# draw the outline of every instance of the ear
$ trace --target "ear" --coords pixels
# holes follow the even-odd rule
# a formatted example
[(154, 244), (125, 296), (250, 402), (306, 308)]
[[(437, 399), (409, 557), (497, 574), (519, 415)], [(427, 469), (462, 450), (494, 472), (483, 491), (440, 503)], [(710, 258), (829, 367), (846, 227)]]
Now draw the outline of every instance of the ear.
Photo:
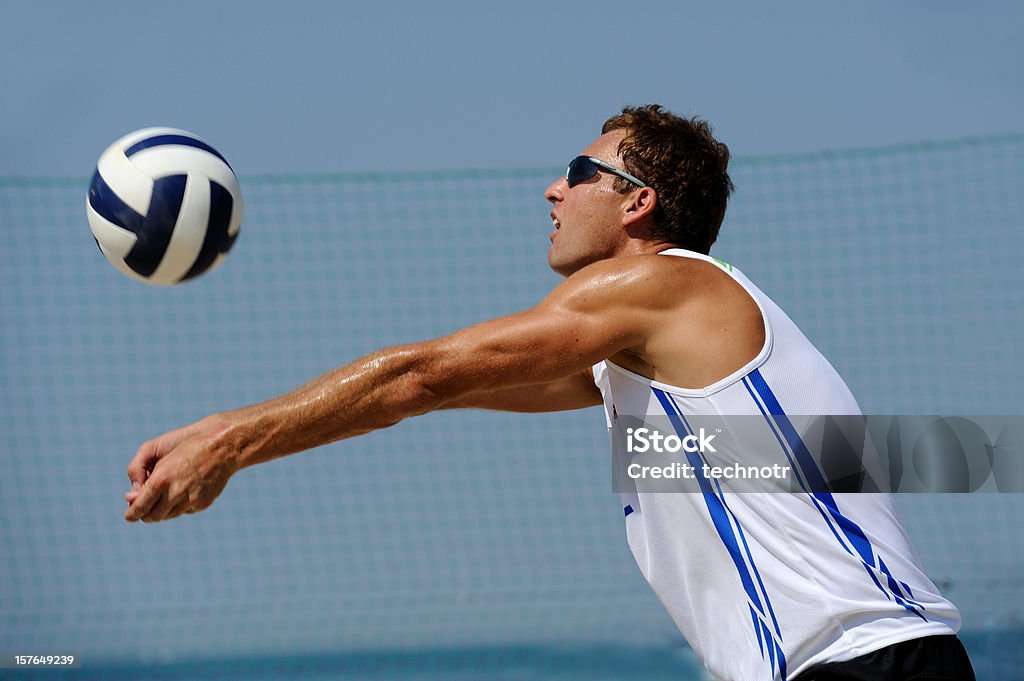
[(657, 203), (656, 191), (650, 187), (643, 187), (635, 190), (624, 197), (623, 214), (622, 221), (627, 230), (642, 227), (653, 220), (653, 212)]

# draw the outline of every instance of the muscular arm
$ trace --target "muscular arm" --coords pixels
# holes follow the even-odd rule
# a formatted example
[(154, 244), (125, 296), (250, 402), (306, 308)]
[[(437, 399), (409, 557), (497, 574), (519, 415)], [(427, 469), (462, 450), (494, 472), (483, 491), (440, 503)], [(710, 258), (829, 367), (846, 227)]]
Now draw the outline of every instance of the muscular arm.
[(524, 413), (536, 413), (579, 409), (600, 404), (602, 400), (601, 394), (594, 382), (592, 371), (590, 367), (567, 377), (546, 383), (471, 393), (445, 403), (441, 408), (445, 409), (466, 408), (473, 408)]
[(593, 364), (624, 349), (642, 346), (650, 324), (644, 301), (651, 300), (657, 285), (639, 258), (628, 262), (601, 261), (568, 278), (534, 308), (473, 326), (436, 340), (384, 349), (325, 374), (291, 392), (265, 402), (211, 417), (142, 445), (129, 467), (129, 476), (138, 488), (127, 495), (130, 505), (125, 519), (159, 520), (208, 507), (238, 469), (392, 425), (408, 417), (447, 407), (476, 406), (522, 409), (531, 390), (546, 406), (582, 406), (598, 403), (597, 388), (583, 386), (584, 373)]
[(633, 299), (635, 284), (620, 270), (598, 264), (566, 280), (534, 308), (476, 325), (435, 340), (384, 349), (326, 374), (281, 397), (224, 415), (231, 424), (225, 433), (225, 456), (233, 456), (235, 466), (240, 468), (396, 424), (403, 419), (445, 407), (468, 406), (529, 410), (528, 397), (547, 397), (546, 407), (596, 404), (600, 397), (595, 386), (583, 395), (581, 376), (591, 365), (627, 347), (642, 343), (644, 317)]

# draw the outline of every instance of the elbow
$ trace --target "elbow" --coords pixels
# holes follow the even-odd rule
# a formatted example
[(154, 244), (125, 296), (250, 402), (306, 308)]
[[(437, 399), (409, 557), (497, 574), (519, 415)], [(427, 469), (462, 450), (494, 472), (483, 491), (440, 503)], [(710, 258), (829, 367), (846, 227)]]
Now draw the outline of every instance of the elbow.
[(385, 409), (381, 415), (387, 421), (386, 426), (393, 425), (406, 417), (424, 414), (439, 408), (452, 400), (461, 396), (463, 391), (457, 387), (460, 383), (451, 367), (446, 366), (445, 353), (434, 344), (424, 344), (415, 348), (415, 351), (401, 352), (405, 357), (398, 370), (397, 380), (389, 381), (382, 387), (390, 392), (386, 400), (394, 405), (394, 409)]
[(407, 416), (415, 416), (427, 413), (439, 408), (450, 399), (429, 377), (418, 371), (410, 371), (398, 387), (394, 396), (400, 407), (395, 411), (403, 416), (386, 425), (392, 425)]
[(377, 388), (386, 394), (380, 394), (377, 403), (387, 405), (377, 416), (381, 427), (392, 426), (407, 417), (424, 414), (444, 407), (475, 390), (483, 374), (479, 370), (479, 363), (464, 361), (469, 355), (454, 348), (444, 339), (412, 345), (399, 347), (389, 350), (382, 364), (387, 367)]

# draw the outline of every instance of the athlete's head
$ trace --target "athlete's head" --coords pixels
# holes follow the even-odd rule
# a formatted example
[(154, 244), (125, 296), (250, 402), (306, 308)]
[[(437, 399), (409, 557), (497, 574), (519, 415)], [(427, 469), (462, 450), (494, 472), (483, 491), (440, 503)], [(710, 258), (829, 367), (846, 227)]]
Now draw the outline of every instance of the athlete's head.
[(553, 205), (551, 215), (555, 228), (548, 256), (550, 267), (565, 277), (593, 262), (618, 255), (654, 252), (670, 244), (707, 254), (717, 236), (732, 185), (727, 172), (728, 148), (714, 139), (707, 122), (680, 118), (655, 105), (627, 108), (604, 124), (602, 134), (571, 163), (565, 175), (550, 185), (544, 195)]
[(555, 230), (550, 236), (552, 245), (548, 253), (549, 266), (558, 273), (567, 276), (594, 262), (630, 252), (638, 233), (642, 244), (652, 235), (647, 227), (655, 202), (655, 191), (638, 180), (630, 184), (635, 191), (623, 193), (617, 190), (614, 181), (623, 164), (617, 150), (626, 133), (620, 130), (604, 134), (592, 143), (573, 161), (565, 174), (548, 187), (544, 195), (553, 205), (551, 216)]
[[(602, 132), (626, 131), (617, 149), (625, 170), (642, 180), (656, 192), (652, 231), (655, 236), (679, 247), (706, 254), (717, 238), (733, 185), (727, 171), (730, 154), (727, 146), (714, 138), (710, 124), (696, 117), (688, 119), (677, 116), (656, 104), (638, 107), (625, 107), (621, 113), (608, 119), (603, 125)], [(633, 191), (636, 185), (617, 177), (614, 184), (619, 192), (626, 193)]]

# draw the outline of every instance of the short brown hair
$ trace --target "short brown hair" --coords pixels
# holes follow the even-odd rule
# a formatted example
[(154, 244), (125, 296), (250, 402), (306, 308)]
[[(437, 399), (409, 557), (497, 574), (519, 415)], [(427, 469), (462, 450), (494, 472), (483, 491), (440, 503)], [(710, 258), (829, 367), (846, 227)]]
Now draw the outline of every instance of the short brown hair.
[[(625, 106), (621, 113), (608, 119), (602, 127), (602, 134), (623, 128), (628, 132), (617, 148), (626, 170), (642, 180), (656, 191), (657, 201), (653, 215), (655, 235), (683, 248), (707, 254), (717, 237), (725, 214), (728, 197), (734, 188), (727, 171), (730, 154), (727, 146), (713, 138), (710, 124), (698, 118), (682, 118), (655, 104), (637, 107)], [(634, 184), (617, 177), (615, 186), (622, 194), (636, 189)]]

